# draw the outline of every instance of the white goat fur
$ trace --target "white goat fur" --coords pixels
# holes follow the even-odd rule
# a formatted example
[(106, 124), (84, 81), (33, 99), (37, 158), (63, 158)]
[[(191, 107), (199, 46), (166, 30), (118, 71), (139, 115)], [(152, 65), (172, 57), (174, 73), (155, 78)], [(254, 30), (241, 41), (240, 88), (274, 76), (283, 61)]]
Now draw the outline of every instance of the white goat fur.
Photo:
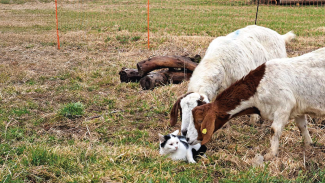
[[(204, 101), (208, 103), (221, 92), (253, 69), (271, 59), (278, 58), (283, 58), (287, 57), (285, 43), (293, 39), (296, 35), (289, 31), (286, 35), (281, 35), (271, 29), (255, 25), (251, 25), (231, 33), (226, 36), (222, 36), (215, 39), (211, 42), (204, 57), (194, 71), (190, 80), (188, 88), (188, 93), (193, 92), (182, 99), (180, 105), (182, 109), (182, 124), (181, 129), (182, 133), (187, 130), (187, 136), (192, 142), (197, 135), (194, 125), (192, 113), (192, 109), (198, 105), (197, 102), (202, 95)], [(258, 115), (254, 115), (253, 118), (258, 119)]]
[(300, 130), (306, 145), (312, 143), (312, 140), (307, 129), (307, 122), (305, 114), (309, 114), (319, 116), (325, 116), (325, 48), (323, 48), (298, 57), (291, 58), (275, 59), (267, 62), (266, 65), (265, 73), (258, 86), (255, 94), (247, 100), (240, 103), (235, 109), (231, 110), (228, 114), (233, 115), (243, 110), (251, 107), (255, 107), (259, 109), (262, 118), (274, 121), (273, 122), (271, 127), (274, 134), (271, 139), (271, 150), (265, 157), (265, 159), (271, 159), (277, 154), (279, 145), (279, 139), (283, 129), (289, 119), (294, 119), (297, 125)]

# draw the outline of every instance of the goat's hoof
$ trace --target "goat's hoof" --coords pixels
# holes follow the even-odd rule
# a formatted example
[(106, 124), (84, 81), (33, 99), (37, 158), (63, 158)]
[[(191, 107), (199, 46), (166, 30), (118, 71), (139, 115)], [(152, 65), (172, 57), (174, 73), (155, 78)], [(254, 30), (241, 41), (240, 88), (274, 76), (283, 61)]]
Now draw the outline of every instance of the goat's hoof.
[(249, 125), (253, 126), (256, 125), (260, 118), (259, 115), (254, 114), (250, 116), (250, 118)]
[(269, 161), (274, 159), (275, 157), (276, 156), (272, 153), (268, 153), (264, 155), (264, 161)]
[(306, 142), (304, 143), (304, 147), (308, 147), (307, 148), (315, 145), (314, 144), (311, 140), (311, 142)]
[(256, 154), (254, 158), (254, 159), (251, 160), (251, 162), (254, 168), (255, 167), (264, 167), (264, 157), (260, 154)]

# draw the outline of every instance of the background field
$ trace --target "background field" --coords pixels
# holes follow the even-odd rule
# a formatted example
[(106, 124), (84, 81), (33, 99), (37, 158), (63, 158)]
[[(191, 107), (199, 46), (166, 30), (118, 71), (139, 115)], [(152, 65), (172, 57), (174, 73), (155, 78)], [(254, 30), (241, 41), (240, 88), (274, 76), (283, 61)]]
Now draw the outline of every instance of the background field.
[[(61, 44), (61, 50), (56, 50), (55, 9), (53, 0), (0, 0), (0, 182), (236, 182), (325, 182), (325, 148), (325, 118), (309, 118), (309, 127), (315, 146), (305, 149), (299, 131), (292, 121), (285, 128), (281, 141), (279, 155), (275, 160), (265, 163), (264, 167), (253, 167), (251, 161), (257, 153), (263, 154), (269, 146), (270, 126), (271, 122), (265, 121), (254, 126), (247, 125), (248, 117), (241, 117), (233, 120), (215, 134), (213, 139), (208, 145), (207, 159), (202, 159), (196, 164), (188, 164), (184, 162), (174, 162), (159, 156), (157, 132), (167, 134), (180, 127), (180, 123), (172, 128), (168, 125), (170, 109), (178, 96), (186, 92), (187, 83), (164, 86), (151, 91), (143, 91), (137, 83), (120, 83), (118, 72), (122, 67), (135, 68), (137, 62), (152, 56), (169, 55), (186, 55), (193, 56), (197, 54), (203, 56), (210, 42), (214, 37), (226, 34), (237, 29), (254, 23), (256, 6), (248, 1), (169, 0), (163, 1), (154, 0), (150, 2), (151, 50), (147, 49), (146, 0), (122, 1), (118, 0), (76, 1), (59, 1), (59, 24)], [(258, 25), (269, 27), (283, 34), (291, 30), (297, 34), (297, 39), (287, 46), (288, 54), (291, 57), (325, 46), (325, 6), (317, 5), (287, 5), (283, 6), (260, 5)]]

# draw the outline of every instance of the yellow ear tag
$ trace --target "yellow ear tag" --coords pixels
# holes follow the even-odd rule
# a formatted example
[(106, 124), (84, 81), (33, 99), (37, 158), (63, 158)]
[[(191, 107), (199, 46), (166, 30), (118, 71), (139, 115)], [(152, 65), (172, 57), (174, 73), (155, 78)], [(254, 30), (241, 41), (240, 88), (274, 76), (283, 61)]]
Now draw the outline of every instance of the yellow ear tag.
[(207, 129), (203, 129), (202, 132), (204, 134), (208, 133), (207, 132)]

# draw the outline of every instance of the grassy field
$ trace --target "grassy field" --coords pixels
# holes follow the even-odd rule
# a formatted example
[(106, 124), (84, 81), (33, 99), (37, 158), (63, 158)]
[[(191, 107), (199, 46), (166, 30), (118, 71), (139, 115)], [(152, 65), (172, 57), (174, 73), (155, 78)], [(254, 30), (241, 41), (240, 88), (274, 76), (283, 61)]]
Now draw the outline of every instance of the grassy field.
[[(254, 23), (256, 7), (244, 1), (225, 1), (219, 2), (204, 0), (184, 0), (150, 1), (150, 11), (151, 49), (147, 49), (146, 0), (121, 1), (117, 0), (99, 1), (59, 1), (59, 21), (61, 50), (56, 49), (56, 39), (54, 2), (47, 0), (0, 0), (0, 182), (246, 182), (325, 182), (325, 138), (324, 134), (325, 118), (309, 118), (309, 127), (315, 146), (304, 149), (300, 133), (292, 121), (286, 126), (281, 141), (279, 156), (262, 167), (252, 167), (252, 160), (257, 153), (264, 153), (269, 146), (270, 128), (271, 121), (265, 121), (254, 126), (247, 125), (248, 117), (237, 118), (216, 133), (208, 146), (207, 158), (201, 160), (196, 164), (188, 164), (184, 162), (174, 162), (159, 155), (158, 133), (167, 134), (181, 127), (179, 122), (173, 129), (168, 124), (170, 110), (177, 97), (186, 92), (187, 82), (177, 85), (170, 85), (157, 88), (152, 91), (145, 91), (140, 88), (138, 83), (120, 83), (118, 72), (122, 67), (135, 68), (137, 62), (152, 56), (171, 55), (203, 55), (209, 44), (216, 36), (224, 35), (239, 28)], [(296, 56), (325, 46), (325, 6), (269, 6), (261, 5), (259, 12), (258, 24), (272, 28), (282, 34), (292, 30), (297, 34), (297, 39), (287, 46), (289, 56)]]

